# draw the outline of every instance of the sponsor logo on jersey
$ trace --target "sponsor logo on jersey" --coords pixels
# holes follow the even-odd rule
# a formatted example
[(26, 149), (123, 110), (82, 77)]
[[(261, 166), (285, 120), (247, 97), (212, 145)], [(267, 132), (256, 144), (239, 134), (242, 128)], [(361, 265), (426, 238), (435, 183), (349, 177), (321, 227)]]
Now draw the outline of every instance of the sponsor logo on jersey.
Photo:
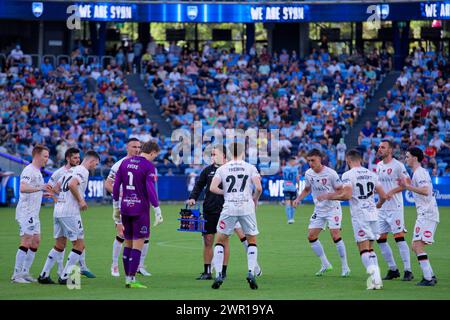
[(144, 234), (147, 233), (147, 229), (148, 230), (146, 226), (142, 226), (140, 230), (140, 233)]
[(432, 236), (432, 232), (428, 230), (424, 232), (424, 236), (427, 238), (430, 238)]

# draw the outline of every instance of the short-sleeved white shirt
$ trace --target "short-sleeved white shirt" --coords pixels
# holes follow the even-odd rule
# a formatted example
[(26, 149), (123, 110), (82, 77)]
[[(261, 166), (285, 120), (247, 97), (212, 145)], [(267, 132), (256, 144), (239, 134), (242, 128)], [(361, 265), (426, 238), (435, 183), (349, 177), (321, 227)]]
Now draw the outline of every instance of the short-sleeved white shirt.
[[(39, 217), (40, 208), (42, 203), (43, 191), (39, 191), (32, 193), (24, 193), (20, 192), (19, 196), (19, 200), (16, 209), (16, 219), (21, 219), (29, 217)], [(41, 188), (44, 184), (44, 180), (41, 171), (32, 164), (31, 163), (25, 167), (20, 176), (20, 183), (26, 183), (32, 187)]]

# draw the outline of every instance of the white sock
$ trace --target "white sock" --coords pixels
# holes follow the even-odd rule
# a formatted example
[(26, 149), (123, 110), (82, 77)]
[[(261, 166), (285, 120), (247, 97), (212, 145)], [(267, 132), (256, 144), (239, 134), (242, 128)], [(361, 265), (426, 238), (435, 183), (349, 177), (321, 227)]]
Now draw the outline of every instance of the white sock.
[(397, 245), (399, 249), (400, 255), (402, 259), (404, 266), (404, 270), (407, 271), (411, 271), (410, 253), (408, 243), (404, 240), (402, 241), (397, 242)]
[(72, 250), (69, 255), (67, 261), (66, 265), (62, 273), (61, 279), (67, 279), (72, 269), (79, 261), (81, 254), (81, 252)]
[(23, 264), (23, 272), (26, 274), (28, 274), (33, 263), (37, 249), (34, 250), (34, 251), (30, 248), (27, 252), (27, 254)]
[(142, 249), (141, 254), (139, 268), (144, 267), (146, 255), (147, 255), (149, 247), (149, 243), (147, 239)]
[(371, 264), (377, 266), (377, 267), (379, 266), (378, 263), (378, 259), (376, 254), (375, 251), (370, 251), (370, 258)]
[(330, 265), (330, 264), (324, 252), (323, 247), (319, 239), (315, 240), (317, 241), (311, 242), (311, 246), (316, 255), (321, 259), (322, 265), (323, 267)]
[(431, 265), (429, 261), (426, 253), (422, 253), (418, 255), (417, 255), (419, 262), (420, 265), (423, 272), (423, 277), (427, 280), (432, 280), (432, 270)]
[(56, 259), (57, 265), (57, 271), (58, 275), (62, 275), (62, 273), (64, 269), (64, 265), (65, 249), (61, 252), (58, 252), (57, 261)]
[(347, 260), (346, 251), (345, 245), (343, 240), (341, 239), (337, 242), (335, 242), (337, 250), (341, 259), (342, 267), (343, 270), (347, 270), (349, 269)]
[(122, 243), (124, 242), (119, 242), (116, 238), (113, 243), (112, 263), (114, 266), (118, 266), (118, 261), (120, 254), (120, 253), (122, 249)]
[(247, 253), (248, 269), (253, 275), (255, 274), (254, 270), (257, 263), (257, 252), (258, 254), (257, 246), (255, 245), (250, 245), (248, 248)]
[(224, 254), (224, 248), (222, 245), (218, 244), (216, 244), (214, 248), (214, 255), (212, 261), (213, 268), (214, 268), (216, 273), (216, 277), (220, 274), (221, 276), (223, 266)]
[(81, 271), (85, 271), (88, 270), (85, 260), (85, 250), (83, 250), (82, 254), (80, 256), (78, 264), (79, 264), (80, 268)]
[(369, 271), (368, 269), (371, 264), (371, 254), (368, 252), (363, 252), (365, 253), (361, 254), (361, 259), (363, 264), (366, 269), (367, 273)]
[(28, 249), (24, 248), (25, 247), (20, 247), (17, 252), (16, 254), (16, 258), (14, 270), (13, 277), (18, 274), (22, 273), (23, 267), (27, 254)]
[(56, 263), (61, 252), (59, 252), (53, 248), (52, 248), (49, 253), (46, 260), (44, 267), (40, 275), (40, 276), (44, 278), (49, 276), (54, 265)]
[(384, 243), (379, 243), (379, 246), (382, 254), (390, 269), (394, 271), (398, 269), (397, 268), (393, 255), (392, 251), (389, 244), (386, 242), (382, 242)]

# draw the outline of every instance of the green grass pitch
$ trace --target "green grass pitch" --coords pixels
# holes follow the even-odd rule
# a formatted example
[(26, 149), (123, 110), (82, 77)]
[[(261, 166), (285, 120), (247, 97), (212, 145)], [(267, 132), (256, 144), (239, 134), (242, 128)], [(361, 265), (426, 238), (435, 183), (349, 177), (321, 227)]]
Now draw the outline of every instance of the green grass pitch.
[[(315, 272), (319, 269), (320, 261), (313, 253), (306, 238), (307, 226), (313, 207), (309, 205), (297, 207), (295, 224), (287, 225), (283, 205), (261, 204), (256, 211), (260, 233), (258, 241), (259, 255), (258, 259), (263, 271), (262, 277), (258, 278), (259, 290), (250, 290), (245, 279), (247, 266), (243, 248), (236, 236), (231, 238), (231, 253), (227, 279), (219, 290), (211, 290), (212, 281), (196, 281), (195, 277), (203, 270), (201, 234), (177, 232), (180, 205), (161, 205), (165, 223), (151, 230), (150, 250), (145, 263), (153, 276), (140, 278), (149, 289), (125, 289), (123, 277), (113, 278), (110, 274), (112, 243), (115, 235), (110, 206), (91, 206), (83, 216), (86, 238), (86, 257), (88, 266), (97, 275), (96, 279), (81, 278), (81, 290), (70, 290), (62, 285), (14, 284), (10, 283), (19, 237), (13, 208), (0, 208), (0, 299), (184, 299), (295, 299), (450, 299), (450, 220), (450, 208), (440, 208), (441, 222), (438, 226), (434, 244), (427, 249), (434, 270), (439, 281), (436, 287), (416, 287), (415, 283), (422, 279), (421, 271), (415, 256), (411, 254), (412, 266), (415, 278), (412, 282), (403, 282), (398, 279), (384, 282), (384, 290), (366, 291), (366, 276), (353, 237), (348, 207), (344, 207), (343, 235), (352, 272), (351, 278), (340, 278), (340, 259), (328, 231), (324, 231), (320, 238), (329, 259), (334, 266), (334, 270), (322, 277), (315, 277)], [(42, 268), (48, 252), (53, 245), (52, 209), (48, 207), (41, 211), (42, 242), (31, 271), (36, 278)], [(410, 243), (416, 215), (415, 208), (408, 207), (405, 212), (407, 232), (406, 238)], [(389, 239), (398, 265), (403, 266), (395, 242)], [(383, 276), (388, 268), (376, 248)], [(57, 279), (55, 267), (51, 278)]]

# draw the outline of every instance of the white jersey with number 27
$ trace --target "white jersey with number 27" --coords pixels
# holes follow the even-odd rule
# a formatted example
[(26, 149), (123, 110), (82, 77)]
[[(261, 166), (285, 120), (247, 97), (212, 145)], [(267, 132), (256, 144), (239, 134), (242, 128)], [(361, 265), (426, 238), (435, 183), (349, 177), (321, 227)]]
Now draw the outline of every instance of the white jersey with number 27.
[(222, 183), (224, 192), (224, 210), (228, 215), (241, 216), (254, 213), (255, 209), (253, 198), (253, 183), (252, 178), (260, 176), (255, 166), (248, 163), (242, 160), (234, 160), (223, 165), (217, 169), (214, 177), (219, 177)]

